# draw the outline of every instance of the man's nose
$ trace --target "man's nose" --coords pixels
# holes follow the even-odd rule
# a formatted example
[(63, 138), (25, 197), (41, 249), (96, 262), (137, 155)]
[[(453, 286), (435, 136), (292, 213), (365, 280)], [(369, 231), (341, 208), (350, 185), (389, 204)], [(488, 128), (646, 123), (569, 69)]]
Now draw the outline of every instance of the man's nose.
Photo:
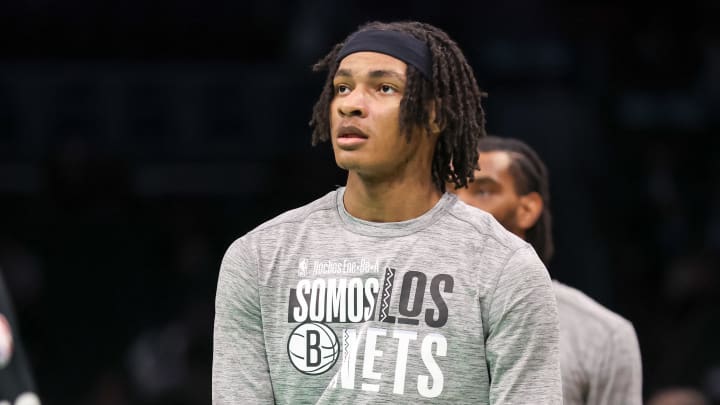
[(347, 117), (357, 116), (362, 117), (366, 116), (367, 112), (367, 107), (365, 95), (359, 88), (354, 89), (348, 94), (341, 97), (338, 103), (338, 111), (340, 116)]

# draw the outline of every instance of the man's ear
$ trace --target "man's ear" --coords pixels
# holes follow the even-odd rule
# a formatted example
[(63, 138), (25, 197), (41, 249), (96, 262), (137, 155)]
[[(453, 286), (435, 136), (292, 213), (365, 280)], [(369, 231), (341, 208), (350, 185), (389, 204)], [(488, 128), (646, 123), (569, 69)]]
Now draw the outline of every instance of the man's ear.
[(438, 98), (434, 100), (429, 103), (429, 125), (432, 134), (438, 134), (445, 129), (445, 124), (437, 121), (437, 110), (440, 108), (442, 100)]
[(516, 218), (516, 225), (525, 231), (533, 227), (540, 217), (542, 213), (544, 206), (543, 200), (539, 193), (535, 192), (533, 192), (520, 196), (519, 204), (517, 209)]

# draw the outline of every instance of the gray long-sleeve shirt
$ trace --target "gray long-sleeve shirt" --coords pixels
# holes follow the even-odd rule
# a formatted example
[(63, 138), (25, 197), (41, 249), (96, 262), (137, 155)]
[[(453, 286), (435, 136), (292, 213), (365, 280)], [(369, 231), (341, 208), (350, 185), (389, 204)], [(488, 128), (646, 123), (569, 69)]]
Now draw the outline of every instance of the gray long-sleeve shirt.
[(373, 223), (354, 218), (344, 210), (343, 187), (305, 206), (276, 217), (232, 243), (221, 264), (216, 301), (212, 387), (213, 404), (268, 403), (299, 404), (355, 403), (391, 404), (406, 403), (553, 404), (562, 403), (558, 351), (559, 334), (556, 304), (548, 273), (530, 246), (505, 230), (490, 215), (461, 203), (452, 194), (444, 194), (434, 208), (416, 219), (393, 223)]
[(642, 370), (639, 346), (633, 326), (630, 322), (602, 306), (578, 290), (555, 281), (553, 285), (556, 295), (560, 321), (561, 348), (560, 353), (564, 401), (565, 405), (642, 405)]

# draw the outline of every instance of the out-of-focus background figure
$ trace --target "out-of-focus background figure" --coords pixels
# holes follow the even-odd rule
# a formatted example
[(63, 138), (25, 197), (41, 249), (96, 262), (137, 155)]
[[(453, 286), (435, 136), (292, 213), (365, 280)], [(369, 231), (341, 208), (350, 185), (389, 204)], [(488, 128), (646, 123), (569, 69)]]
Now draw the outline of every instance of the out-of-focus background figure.
[[(560, 332), (560, 360), (562, 372), (563, 403), (567, 405), (642, 404), (642, 371), (641, 356), (635, 331), (631, 323), (598, 303), (580, 291), (553, 279), (553, 287), (558, 308)], [(549, 190), (550, 176), (544, 162), (528, 144), (513, 138), (489, 136), (478, 141), (478, 170), (475, 170), (473, 181), (465, 187), (448, 186), (448, 190), (456, 194), (461, 201), (492, 214), (495, 219), (508, 230), (529, 243), (550, 270), (554, 253), (551, 199)]]
[(720, 400), (720, 333), (719, 280), (720, 228), (720, 113), (720, 10), (717, 1), (703, 0), (675, 4), (530, 0), (499, 2), (361, 1), (139, 1), (39, 0), (0, 2), (0, 260), (43, 405), (209, 404), (213, 303), (220, 259), (229, 243), (259, 223), (315, 199), (346, 180), (326, 146), (309, 146), (311, 107), (324, 78), (311, 72), (310, 66), (343, 36), (368, 20), (422, 20), (445, 29), (464, 50), (482, 88), (488, 92), (487, 127), (490, 133), (518, 135), (538, 150), (551, 172), (557, 254), (552, 262), (552, 274), (634, 323), (642, 352), (644, 400), (665, 387), (691, 387), (704, 394), (711, 404)]
[(668, 388), (661, 390), (653, 395), (647, 403), (649, 405), (709, 405), (708, 401), (702, 393), (694, 389), (677, 387), (675, 388)]
[(20, 332), (20, 327), (15, 316), (11, 295), (5, 286), (5, 282), (0, 271), (0, 404), (15, 405), (40, 405), (40, 399), (37, 394), (31, 367), (26, 355)]

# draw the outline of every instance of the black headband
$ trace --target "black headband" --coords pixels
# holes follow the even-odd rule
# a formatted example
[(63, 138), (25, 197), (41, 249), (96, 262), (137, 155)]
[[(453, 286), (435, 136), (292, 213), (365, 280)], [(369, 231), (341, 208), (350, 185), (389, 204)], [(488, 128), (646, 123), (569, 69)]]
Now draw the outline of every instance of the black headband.
[(350, 54), (357, 52), (366, 51), (382, 53), (396, 58), (404, 62), (413, 66), (421, 72), (426, 79), (431, 80), (432, 76), (432, 57), (429, 49), (426, 43), (410, 35), (398, 31), (386, 30), (369, 30), (357, 32), (350, 36), (340, 51), (337, 57), (338, 62)]

